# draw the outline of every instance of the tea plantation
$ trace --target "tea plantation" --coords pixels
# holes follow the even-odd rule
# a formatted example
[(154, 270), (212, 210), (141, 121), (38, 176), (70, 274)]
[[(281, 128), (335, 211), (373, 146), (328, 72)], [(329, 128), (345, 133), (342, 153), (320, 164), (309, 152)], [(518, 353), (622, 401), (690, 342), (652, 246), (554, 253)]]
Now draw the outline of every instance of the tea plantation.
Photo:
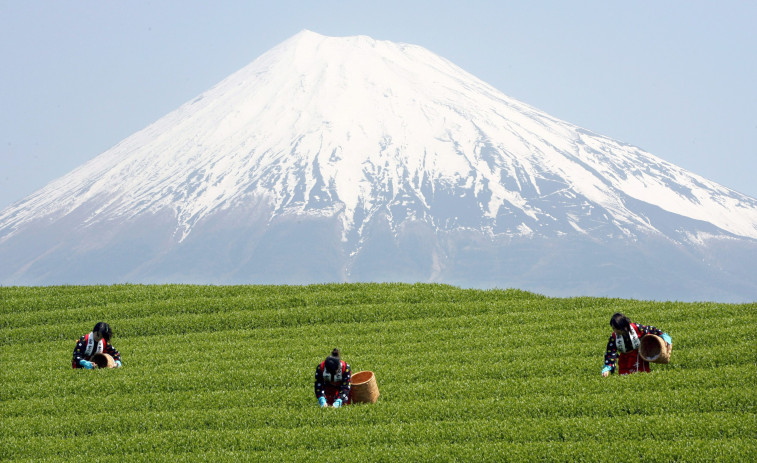
[[(757, 304), (676, 303), (593, 298), (550, 298), (515, 290), (469, 290), (434, 284), (336, 284), (305, 286), (245, 286), (133, 285), (0, 288), (0, 461), (172, 461), (634, 461), (757, 461)], [(600, 377), (612, 313), (622, 311), (634, 321), (654, 325), (672, 334), (674, 348), (670, 365), (652, 365), (652, 374)], [(319, 409), (313, 393), (313, 370), (335, 346), (355, 371), (374, 370), (381, 395), (376, 404)], [(122, 354), (123, 368), (112, 370), (71, 370), (71, 354), (78, 337), (89, 332), (97, 321), (107, 321), (114, 330), (113, 344)]]

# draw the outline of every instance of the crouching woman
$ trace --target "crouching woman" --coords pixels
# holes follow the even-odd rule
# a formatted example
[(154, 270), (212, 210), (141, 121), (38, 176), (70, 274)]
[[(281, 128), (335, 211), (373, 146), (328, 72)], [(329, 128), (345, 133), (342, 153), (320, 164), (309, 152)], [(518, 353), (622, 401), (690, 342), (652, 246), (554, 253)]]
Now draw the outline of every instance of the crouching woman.
[(613, 332), (608, 342), (601, 376), (606, 377), (617, 371), (621, 375), (639, 372), (650, 372), (649, 363), (638, 353), (642, 337), (649, 334), (660, 336), (667, 344), (668, 350), (672, 342), (671, 337), (655, 327), (632, 323), (628, 317), (621, 313), (615, 313), (611, 318), (610, 322)]
[(337, 408), (350, 403), (351, 381), (351, 369), (349, 365), (341, 359), (339, 350), (335, 348), (329, 356), (322, 362), (316, 368), (314, 389), (316, 397), (321, 407), (331, 406)]
[(98, 366), (92, 361), (96, 354), (109, 354), (115, 362), (115, 367), (121, 367), (120, 353), (109, 343), (112, 336), (112, 331), (109, 325), (104, 322), (98, 322), (90, 333), (83, 336), (79, 339), (73, 352), (72, 366), (74, 369), (78, 368), (93, 369)]

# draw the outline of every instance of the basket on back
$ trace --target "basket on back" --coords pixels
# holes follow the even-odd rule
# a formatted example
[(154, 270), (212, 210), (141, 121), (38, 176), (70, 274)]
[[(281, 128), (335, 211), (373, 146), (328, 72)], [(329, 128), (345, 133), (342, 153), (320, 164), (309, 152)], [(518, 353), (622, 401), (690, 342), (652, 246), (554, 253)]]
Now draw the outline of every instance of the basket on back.
[(373, 371), (362, 371), (352, 375), (351, 380), (351, 399), (352, 403), (375, 403), (380, 395), (379, 391)]
[(92, 358), (92, 362), (96, 364), (98, 368), (115, 368), (116, 366), (115, 361), (111, 355), (104, 353), (96, 353)]
[(648, 362), (655, 363), (660, 363), (664, 364), (669, 363), (672, 346), (667, 343), (659, 336), (649, 334), (641, 337), (641, 344), (639, 348), (639, 355)]

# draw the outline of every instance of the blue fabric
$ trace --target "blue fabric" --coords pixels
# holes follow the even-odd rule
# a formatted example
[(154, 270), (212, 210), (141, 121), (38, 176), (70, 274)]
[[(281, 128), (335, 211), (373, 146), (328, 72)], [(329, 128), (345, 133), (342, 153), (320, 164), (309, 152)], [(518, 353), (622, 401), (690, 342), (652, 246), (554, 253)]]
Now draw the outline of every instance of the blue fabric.
[(334, 401), (333, 406), (335, 408), (339, 408), (342, 404), (342, 400), (340, 399), (336, 399), (338, 400)]
[(664, 332), (661, 336), (664, 341), (669, 344), (672, 344), (672, 339), (669, 334), (665, 333)]
[(603, 367), (602, 372), (603, 373), (607, 372), (611, 372), (612, 368), (611, 367), (606, 365), (606, 366)]
[(318, 400), (319, 403), (321, 407), (323, 407), (327, 406), (327, 401), (325, 397), (320, 397)]
[(119, 360), (117, 360), (115, 361), (116, 367), (121, 367), (122, 365), (121, 361)]
[(83, 360), (80, 360), (79, 364), (86, 369), (93, 369), (94, 367), (94, 365), (90, 362), (86, 360), (82, 359)]

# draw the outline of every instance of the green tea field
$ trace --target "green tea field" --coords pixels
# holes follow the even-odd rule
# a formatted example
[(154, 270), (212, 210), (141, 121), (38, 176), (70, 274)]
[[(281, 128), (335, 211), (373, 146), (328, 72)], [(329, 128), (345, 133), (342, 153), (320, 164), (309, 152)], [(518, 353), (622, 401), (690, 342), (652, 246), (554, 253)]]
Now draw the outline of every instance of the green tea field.
[[(516, 290), (470, 290), (435, 284), (333, 284), (306, 286), (238, 286), (142, 285), (0, 287), (0, 462), (145, 461), (387, 461), (757, 461), (757, 304), (678, 303), (592, 298), (550, 298)], [(674, 346), (670, 365), (652, 365), (652, 374), (600, 377), (611, 315), (620, 310), (634, 321), (658, 327), (671, 334)], [(354, 371), (373, 370), (381, 395), (376, 404), (357, 404), (339, 409), (319, 409), (313, 393), (314, 369), (337, 346)], [(71, 357), (75, 342), (99, 321), (107, 321), (114, 330), (113, 345), (121, 352), (124, 368), (109, 370), (72, 370)]]

